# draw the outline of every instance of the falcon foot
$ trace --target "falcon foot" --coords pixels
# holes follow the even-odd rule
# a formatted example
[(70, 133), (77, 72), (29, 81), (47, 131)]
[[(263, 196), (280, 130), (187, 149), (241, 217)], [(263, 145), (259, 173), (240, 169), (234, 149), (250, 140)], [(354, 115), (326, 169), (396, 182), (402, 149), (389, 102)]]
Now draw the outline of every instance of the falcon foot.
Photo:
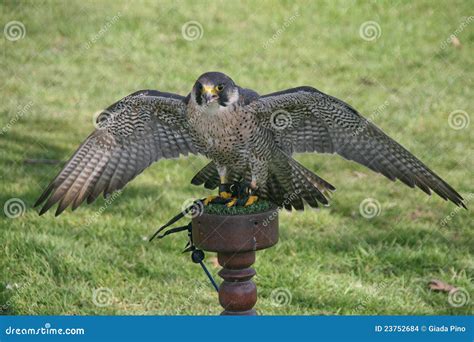
[(250, 196), (249, 196), (247, 200), (244, 205), (244, 206), (248, 206), (253, 204), (257, 202), (258, 200), (258, 196), (252, 195)]
[(231, 201), (226, 204), (227, 207), (239, 206), (243, 206), (246, 207), (251, 205), (257, 202), (258, 200), (258, 196), (252, 195), (248, 196), (246, 196), (241, 198), (233, 197)]
[(232, 195), (233, 195), (230, 189), (232, 185), (233, 184), (224, 183), (226, 184), (221, 184), (219, 187), (219, 195), (212, 195), (207, 197), (204, 201), (204, 205), (209, 205), (210, 203), (217, 204), (225, 204), (229, 203), (232, 199)]
[(233, 183), (227, 183), (219, 185), (219, 195), (212, 195), (206, 198), (203, 202), (205, 206), (212, 204), (222, 204), (228, 207), (241, 206), (246, 207), (251, 205), (258, 201), (258, 196), (254, 195), (255, 190), (251, 187), (250, 183), (235, 182)]
[(241, 183), (235, 182), (237, 183), (232, 184), (230, 188), (232, 192), (232, 199), (227, 203), (227, 207), (242, 206), (246, 207), (251, 205), (258, 201), (258, 196), (254, 195), (255, 190), (251, 186), (249, 183)]

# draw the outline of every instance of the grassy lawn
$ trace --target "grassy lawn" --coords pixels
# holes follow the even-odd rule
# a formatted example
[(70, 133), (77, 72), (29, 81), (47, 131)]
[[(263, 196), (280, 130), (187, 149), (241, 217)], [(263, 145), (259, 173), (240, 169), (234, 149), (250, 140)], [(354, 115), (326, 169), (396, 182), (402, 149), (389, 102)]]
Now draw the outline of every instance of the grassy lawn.
[[(186, 242), (185, 233), (149, 243), (146, 238), (190, 200), (210, 194), (208, 190), (190, 185), (190, 179), (207, 162), (203, 156), (161, 161), (153, 165), (110, 201), (101, 200), (55, 218), (54, 211), (39, 217), (33, 203), (65, 161), (93, 129), (94, 113), (138, 89), (151, 89), (188, 94), (195, 79), (205, 71), (218, 70), (227, 73), (241, 86), (253, 88), (261, 94), (307, 84), (348, 102), (421, 159), (469, 200), (473, 200), (473, 124), (466, 121), (472, 118), (474, 65), (474, 22), (471, 1), (369, 2), (249, 2), (214, 1), (210, 2), (28, 1), (5, 0), (0, 3), (2, 27), (15, 20), (23, 24), (19, 32), (5, 30), (1, 39), (0, 166), (1, 177), (0, 206), (19, 200), (19, 213), (3, 210), (0, 226), (0, 306), (2, 314), (216, 314), (220, 312), (216, 295), (199, 267), (191, 262), (188, 254), (180, 253)], [(256, 281), (259, 290), (258, 311), (267, 314), (471, 314), (473, 309), (474, 234), (472, 210), (459, 210), (450, 203), (385, 178), (335, 155), (297, 155), (298, 160), (337, 187), (329, 208), (280, 214), (280, 242), (276, 247), (257, 253)], [(436, 278), (459, 288), (467, 298), (457, 305), (447, 293), (429, 291), (428, 282)], [(181, 31), (189, 21), (199, 22), (197, 36)], [(377, 215), (360, 215), (365, 203), (374, 204)], [(205, 259), (213, 275), (219, 271), (211, 253)], [(60, 160), (60, 164), (24, 163), (32, 159)], [(375, 40), (363, 29), (370, 20), (375, 30)], [(458, 38), (453, 42), (445, 42), (453, 33)]]

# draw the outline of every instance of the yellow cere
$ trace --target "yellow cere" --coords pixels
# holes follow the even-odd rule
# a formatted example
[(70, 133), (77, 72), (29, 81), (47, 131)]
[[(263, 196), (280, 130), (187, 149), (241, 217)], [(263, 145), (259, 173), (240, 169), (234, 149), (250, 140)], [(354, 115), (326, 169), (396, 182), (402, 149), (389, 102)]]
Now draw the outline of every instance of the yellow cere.
[(213, 95), (217, 95), (217, 91), (215, 87), (211, 86), (203, 86), (203, 93), (209, 93)]

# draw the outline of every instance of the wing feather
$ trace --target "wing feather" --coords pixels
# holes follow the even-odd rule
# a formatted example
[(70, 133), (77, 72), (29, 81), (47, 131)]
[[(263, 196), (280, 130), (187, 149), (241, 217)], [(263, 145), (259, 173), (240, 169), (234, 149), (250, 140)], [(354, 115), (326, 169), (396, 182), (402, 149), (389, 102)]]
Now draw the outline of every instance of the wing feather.
[(152, 163), (163, 158), (174, 158), (196, 152), (188, 132), (187, 120), (185, 115), (186, 107), (183, 97), (173, 94), (144, 90), (130, 95), (110, 106), (98, 118), (98, 127), (81, 145), (36, 202), (35, 206), (44, 204), (39, 214), (46, 213), (54, 204), (59, 203), (56, 213), (58, 215), (71, 205), (73, 210), (86, 200), (91, 204), (102, 192), (105, 196), (122, 188)]
[[(310, 87), (300, 87), (262, 96), (248, 106), (255, 114), (261, 124), (274, 132), (275, 139), (282, 149), (288, 152), (306, 152), (337, 153), (345, 158), (359, 163), (383, 175), (392, 180), (398, 179), (410, 187), (417, 187), (430, 196), (432, 190), (445, 200), (449, 200), (459, 206), (465, 207), (464, 201), (460, 194), (406, 149), (389, 137), (381, 130), (362, 116), (353, 108), (344, 102)], [(275, 113), (282, 115), (287, 115), (285, 127), (275, 125), (272, 121)]]

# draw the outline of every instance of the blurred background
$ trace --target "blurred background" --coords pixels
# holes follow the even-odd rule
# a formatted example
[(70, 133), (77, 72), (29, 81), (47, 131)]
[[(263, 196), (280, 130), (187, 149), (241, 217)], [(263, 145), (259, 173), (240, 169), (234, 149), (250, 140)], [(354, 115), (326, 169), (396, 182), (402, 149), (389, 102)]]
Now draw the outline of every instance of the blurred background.
[[(186, 241), (184, 234), (149, 243), (146, 238), (190, 200), (208, 195), (210, 191), (190, 185), (190, 179), (206, 162), (203, 156), (161, 161), (153, 165), (117, 195), (54, 218), (54, 211), (39, 217), (33, 203), (65, 162), (94, 127), (97, 112), (138, 89), (154, 89), (187, 95), (199, 74), (215, 70), (226, 72), (238, 84), (263, 94), (306, 84), (346, 101), (421, 159), (463, 195), (472, 210), (473, 131), (472, 127), (474, 11), (471, 1), (369, 1), (243, 1), (0, 1), (2, 32), (1, 46), (0, 161), (1, 182), (0, 203), (3, 209), (0, 230), (0, 309), (2, 314), (186, 314), (195, 315), (220, 313), (217, 297), (201, 270), (181, 251)], [(300, 162), (337, 187), (329, 208), (280, 214), (280, 244), (257, 254), (256, 281), (259, 290), (258, 311), (265, 314), (471, 314), (473, 293), (473, 213), (392, 181), (336, 156), (309, 154), (296, 156)], [(215, 257), (208, 252), (206, 262), (214, 276), (219, 269)]]

